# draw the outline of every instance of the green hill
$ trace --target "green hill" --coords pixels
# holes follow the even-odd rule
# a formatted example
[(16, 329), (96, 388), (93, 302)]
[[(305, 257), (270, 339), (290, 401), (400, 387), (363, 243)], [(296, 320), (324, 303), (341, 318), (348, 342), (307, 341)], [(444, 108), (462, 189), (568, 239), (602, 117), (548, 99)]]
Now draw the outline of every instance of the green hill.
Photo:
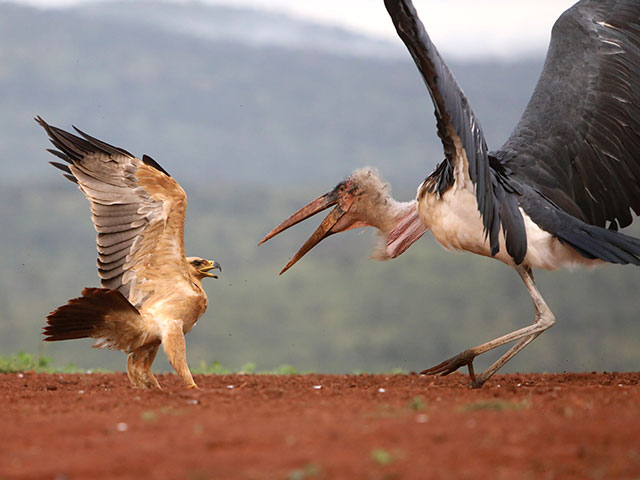
[[(182, 178), (195, 181), (204, 177), (225, 181), (280, 186), (315, 183), (332, 184), (355, 168), (367, 164), (378, 166), (393, 183), (411, 187), (411, 192), (442, 157), (442, 148), (435, 132), (431, 101), (408, 54), (396, 60), (323, 53), (319, 51), (258, 46), (185, 36), (150, 24), (138, 25), (126, 20), (128, 11), (123, 7), (120, 21), (112, 15), (87, 16), (82, 9), (38, 10), (0, 3), (0, 71), (0, 88), (4, 104), (0, 116), (0, 158), (3, 163), (3, 180), (52, 177), (42, 166), (42, 135), (32, 119), (37, 113), (53, 124), (68, 127), (72, 124), (139, 154), (146, 153), (159, 160), (176, 160)], [(523, 109), (540, 69), (540, 60), (511, 64), (454, 65), (455, 71), (484, 124), (489, 142), (496, 147), (504, 140)]]

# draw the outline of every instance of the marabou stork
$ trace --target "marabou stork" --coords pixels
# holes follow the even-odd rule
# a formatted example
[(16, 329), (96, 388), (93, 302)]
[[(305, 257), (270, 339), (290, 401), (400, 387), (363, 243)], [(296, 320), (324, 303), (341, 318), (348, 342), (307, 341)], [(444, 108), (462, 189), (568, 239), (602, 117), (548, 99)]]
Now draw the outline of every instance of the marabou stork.
[[(630, 210), (640, 215), (640, 2), (636, 0), (582, 0), (563, 13), (555, 23), (544, 67), (526, 110), (503, 147), (489, 153), (481, 127), (459, 85), (428, 36), (410, 0), (384, 0), (399, 35), (419, 69), (435, 107), (438, 134), (443, 144), (445, 158), (418, 188), (415, 201), (396, 202), (373, 168), (358, 169), (331, 191), (302, 208), (268, 234), (260, 243), (334, 204), (336, 206), (281, 272), (286, 271), (317, 243), (332, 234), (363, 226), (376, 227), (381, 233), (382, 243), (374, 254), (379, 260), (398, 257), (428, 229), (442, 246), (493, 257), (514, 268), (521, 277), (534, 303), (535, 323), (465, 351), (421, 373), (447, 375), (466, 365), (474, 387), (479, 387), (518, 352), (556, 322), (553, 314), (536, 288), (532, 268), (554, 270), (567, 265), (607, 263), (640, 265), (640, 240), (617, 231), (634, 220)], [(475, 376), (472, 363), (476, 356), (510, 342), (517, 342), (482, 374)]]

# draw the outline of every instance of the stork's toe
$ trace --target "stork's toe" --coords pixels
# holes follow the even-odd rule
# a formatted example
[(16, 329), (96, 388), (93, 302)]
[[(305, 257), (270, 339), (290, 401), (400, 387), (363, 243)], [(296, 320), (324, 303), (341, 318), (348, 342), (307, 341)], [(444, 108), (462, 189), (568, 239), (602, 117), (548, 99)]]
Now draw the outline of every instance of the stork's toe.
[(469, 370), (469, 374), (474, 384), (476, 380), (473, 368), (473, 360), (477, 354), (471, 350), (465, 350), (457, 355), (447, 360), (446, 360), (435, 366), (422, 371), (419, 373), (426, 375), (440, 375), (445, 376), (457, 371), (460, 367), (467, 366)]

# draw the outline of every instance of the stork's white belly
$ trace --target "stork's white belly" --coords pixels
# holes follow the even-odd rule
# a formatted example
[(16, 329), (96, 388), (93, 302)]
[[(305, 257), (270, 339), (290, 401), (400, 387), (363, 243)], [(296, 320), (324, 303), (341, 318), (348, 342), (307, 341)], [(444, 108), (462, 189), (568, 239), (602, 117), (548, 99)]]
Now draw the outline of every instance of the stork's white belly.
[[(450, 189), (439, 198), (432, 195), (425, 195), (418, 205), (418, 212), (422, 221), (431, 231), (438, 242), (446, 248), (470, 252), (485, 256), (491, 256), (489, 239), (485, 237), (481, 218), (474, 193), (465, 188), (459, 189), (454, 188)], [(600, 263), (597, 261), (589, 260), (561, 242), (555, 237), (542, 229), (536, 224), (520, 209), (524, 221), (527, 237), (527, 252), (523, 263), (531, 267), (552, 270), (565, 266)], [(515, 264), (506, 251), (504, 234), (501, 227), (499, 237), (500, 249), (495, 258), (511, 266)]]

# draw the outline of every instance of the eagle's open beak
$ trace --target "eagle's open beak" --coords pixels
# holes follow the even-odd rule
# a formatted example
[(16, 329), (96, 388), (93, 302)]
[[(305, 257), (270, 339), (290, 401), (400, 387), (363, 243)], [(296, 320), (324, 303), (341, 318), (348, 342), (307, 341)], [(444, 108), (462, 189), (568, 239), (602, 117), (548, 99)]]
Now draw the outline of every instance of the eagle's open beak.
[(342, 228), (336, 225), (339, 221), (349, 210), (355, 199), (354, 190), (350, 185), (350, 181), (342, 182), (331, 191), (317, 198), (296, 212), (271, 231), (257, 244), (260, 245), (276, 235), (304, 220), (336, 204), (334, 209), (327, 215), (315, 231), (281, 271), (281, 275), (290, 268), (310, 250), (322, 240), (330, 235), (354, 227), (350, 222), (346, 228)]
[(209, 273), (211, 270), (216, 269), (220, 271), (221, 273), (222, 269), (221, 266), (218, 262), (214, 261), (207, 260), (208, 264), (199, 270), (199, 272), (203, 274), (204, 276), (218, 279), (218, 276), (213, 274)]

